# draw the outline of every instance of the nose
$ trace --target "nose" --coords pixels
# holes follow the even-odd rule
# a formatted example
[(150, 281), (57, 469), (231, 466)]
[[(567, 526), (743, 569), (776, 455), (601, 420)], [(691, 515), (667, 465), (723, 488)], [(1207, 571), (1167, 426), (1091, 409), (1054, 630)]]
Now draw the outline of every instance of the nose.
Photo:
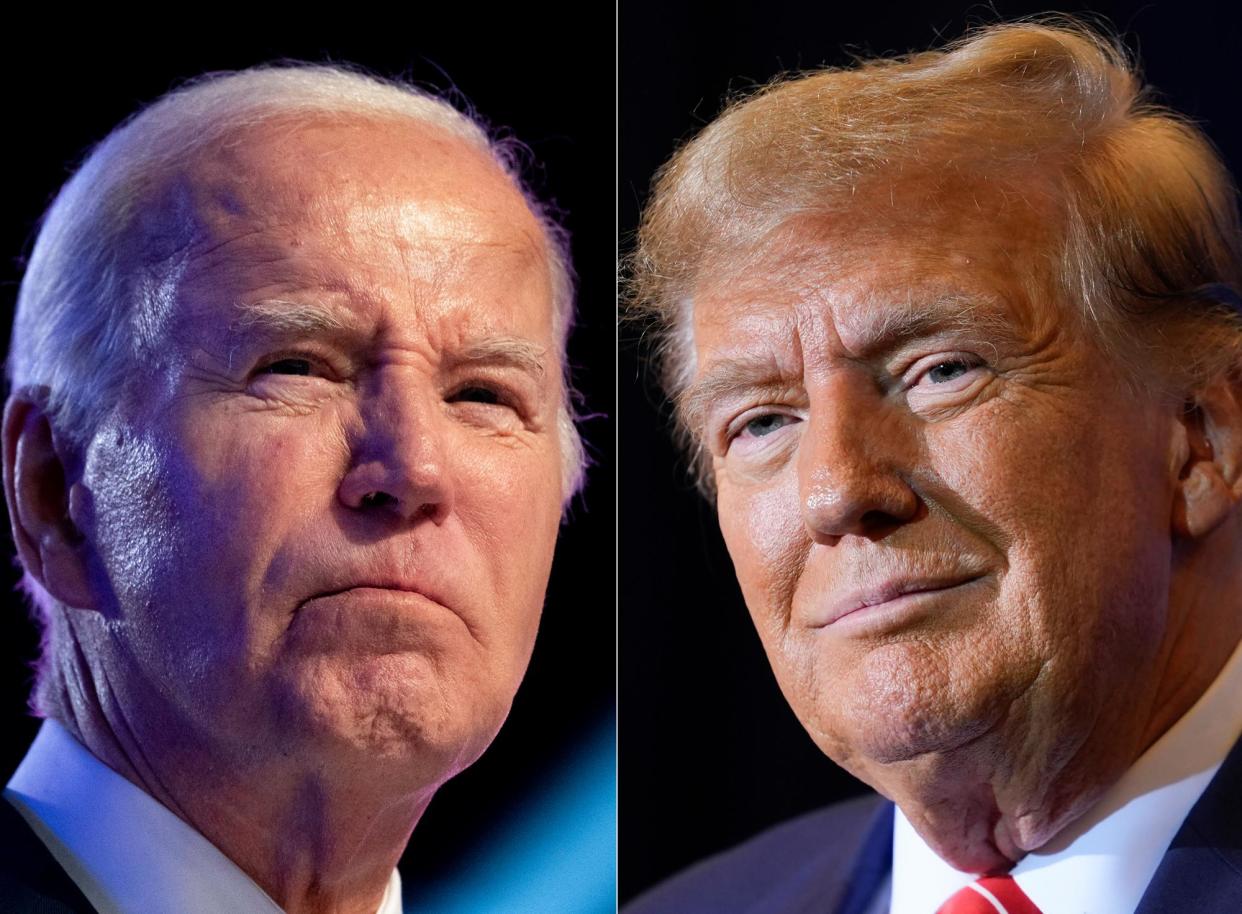
[(340, 483), (338, 497), (345, 506), (360, 512), (399, 518), (410, 522), (427, 519), (439, 525), (450, 514), (453, 505), (454, 489), (442, 416), (435, 408), (435, 402), (429, 394), (418, 390), (415, 383), (394, 371), (363, 398), (361, 430), (353, 446), (350, 467)]
[(848, 534), (878, 540), (916, 517), (923, 502), (902, 473), (902, 431), (896, 427), (897, 420), (886, 414), (882, 400), (863, 398), (858, 390), (847, 390), (844, 383), (836, 386), (822, 404), (813, 404), (799, 449), (798, 467), (800, 499), (804, 522), (812, 541), (832, 545)]

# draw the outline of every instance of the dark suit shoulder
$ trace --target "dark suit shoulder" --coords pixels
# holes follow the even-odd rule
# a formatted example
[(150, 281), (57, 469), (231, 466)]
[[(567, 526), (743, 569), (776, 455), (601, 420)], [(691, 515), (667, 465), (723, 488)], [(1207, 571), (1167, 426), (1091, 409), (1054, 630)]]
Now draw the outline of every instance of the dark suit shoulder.
[(6, 799), (0, 797), (0, 911), (15, 914), (94, 914), (95, 910), (15, 807)]
[(737, 846), (705, 860), (676, 875), (639, 897), (625, 908), (626, 914), (691, 914), (695, 912), (718, 914), (757, 914), (761, 912), (834, 911), (841, 906), (861, 865), (867, 868), (866, 857), (885, 856), (873, 866), (886, 874), (891, 837), (892, 805), (882, 798), (874, 795), (830, 806), (782, 823)]

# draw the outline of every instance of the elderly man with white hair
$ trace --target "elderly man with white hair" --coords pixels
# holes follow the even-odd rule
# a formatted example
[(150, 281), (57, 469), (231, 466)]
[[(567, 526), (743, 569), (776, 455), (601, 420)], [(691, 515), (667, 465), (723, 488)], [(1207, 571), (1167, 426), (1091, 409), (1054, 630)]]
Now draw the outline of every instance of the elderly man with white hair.
[(47, 214), (22, 281), (8, 367), (11, 389), (2, 426), (5, 492), (25, 584), (45, 627), (34, 706), (46, 722), (0, 803), (0, 907), (7, 911), (400, 912), (397, 860), (436, 789), (479, 757), (502, 724), (531, 654), (563, 506), (581, 482), (583, 456), (573, 419), (564, 350), (573, 310), (564, 232), (522, 185), (508, 147), (445, 102), (410, 88), (330, 67), (279, 66), (211, 77), (169, 94), (111, 133), (68, 182)]

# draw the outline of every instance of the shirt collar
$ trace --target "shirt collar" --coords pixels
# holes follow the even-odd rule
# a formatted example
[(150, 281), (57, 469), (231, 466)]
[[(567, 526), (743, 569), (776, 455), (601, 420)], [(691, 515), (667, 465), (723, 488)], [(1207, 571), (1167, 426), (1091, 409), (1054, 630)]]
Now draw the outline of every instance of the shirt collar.
[[(1075, 914), (1084, 910), (1097, 914), (1132, 914), (1176, 832), (1242, 732), (1242, 646), (1240, 642), (1214, 682), (1187, 713), (1141, 756), (1089, 811), (1041, 849), (1024, 857), (1010, 874), (1043, 914)], [(895, 813), (892, 914), (933, 914), (953, 893), (977, 877), (954, 870), (925, 844), (899, 809)]]
[[(191, 914), (215, 914), (220, 911), (254, 914), (280, 914), (281, 910), (257, 884), (203, 836), (144, 791), (102, 763), (55, 721), (46, 719), (25, 758), (9, 782), (4, 796), (16, 807), (100, 914), (141, 914), (152, 911), (175, 911)], [(395, 869), (377, 914), (401, 914), (400, 878)]]

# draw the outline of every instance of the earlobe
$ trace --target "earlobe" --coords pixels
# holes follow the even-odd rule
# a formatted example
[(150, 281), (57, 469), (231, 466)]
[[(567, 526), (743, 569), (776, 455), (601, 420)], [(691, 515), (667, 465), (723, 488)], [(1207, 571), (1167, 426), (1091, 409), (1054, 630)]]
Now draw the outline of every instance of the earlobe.
[(69, 607), (96, 609), (94, 595), (89, 583), (87, 553), (89, 545), (71, 517), (69, 490), (72, 483), (63, 445), (59, 448), (39, 390), (14, 391), (5, 407), (3, 422), (3, 441), (4, 485), (14, 541), (24, 569), (55, 598)]
[(1174, 531), (1189, 538), (1200, 538), (1211, 532), (1228, 518), (1242, 498), (1242, 407), (1236, 380), (1228, 376), (1215, 380), (1185, 405), (1180, 421), (1184, 439), (1180, 451), (1182, 458), (1174, 501), (1173, 525)]

